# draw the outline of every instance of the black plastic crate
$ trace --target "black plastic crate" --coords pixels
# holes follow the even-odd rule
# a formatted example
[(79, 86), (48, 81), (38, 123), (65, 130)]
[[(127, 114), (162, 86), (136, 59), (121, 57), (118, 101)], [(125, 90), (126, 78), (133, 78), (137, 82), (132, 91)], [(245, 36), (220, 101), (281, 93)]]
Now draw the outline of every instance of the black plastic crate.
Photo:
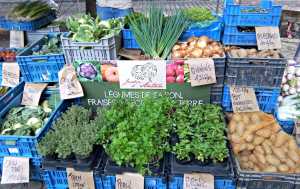
[[(297, 178), (296, 174), (292, 174), (272, 173), (261, 172), (249, 171), (245, 171), (240, 168), (238, 160), (234, 157), (234, 162), (237, 180), (237, 188), (244, 189), (293, 189), (300, 188), (299, 181), (299, 175)], [(297, 181), (298, 183), (296, 187), (296, 185)]]
[[(137, 173), (137, 170), (129, 165), (127, 166), (120, 166), (115, 163), (110, 157), (106, 156), (106, 160), (104, 161), (103, 174), (106, 175), (110, 175), (121, 174), (126, 172)], [(149, 169), (151, 171), (151, 175), (165, 175), (166, 171), (166, 165), (165, 167), (166, 162), (166, 158), (165, 157), (162, 159), (155, 163), (159, 163), (158, 164), (157, 166), (153, 165), (150, 164)]]
[(188, 173), (192, 173), (196, 172), (207, 173), (212, 174), (212, 175), (221, 177), (224, 176), (230, 176), (234, 177), (233, 167), (232, 162), (230, 157), (229, 157), (221, 163), (213, 163), (212, 161), (206, 162), (197, 161), (187, 162), (182, 161), (178, 160), (174, 154), (170, 154), (169, 157), (169, 170), (168, 170), (171, 175), (178, 175)]
[(222, 105), (223, 93), (223, 87), (224, 89), (223, 85), (213, 85), (210, 90), (211, 90), (210, 94), (210, 98), (211, 104)]
[(223, 85), (224, 83), (225, 75), (224, 77), (225, 73), (225, 65), (226, 59), (224, 58), (213, 58), (215, 66), (215, 71), (217, 83), (214, 86), (213, 84), (213, 88), (215, 86)]
[(226, 69), (225, 80), (225, 84), (230, 85), (240, 85), (252, 87), (271, 88), (280, 88), (284, 71), (286, 66), (287, 61), (281, 54), (281, 58), (276, 59), (262, 58), (231, 58), (229, 54), (227, 56)]

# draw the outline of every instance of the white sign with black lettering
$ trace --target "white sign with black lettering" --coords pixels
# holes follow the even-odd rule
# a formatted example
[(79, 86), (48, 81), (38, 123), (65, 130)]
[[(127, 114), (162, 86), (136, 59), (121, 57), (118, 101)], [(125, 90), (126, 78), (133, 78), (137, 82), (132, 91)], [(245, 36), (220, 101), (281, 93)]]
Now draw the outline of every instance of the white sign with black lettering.
[(4, 157), (3, 160), (3, 166), (2, 173), (1, 184), (10, 184), (25, 183), (29, 183), (29, 158), (17, 157)]
[(121, 175), (116, 175), (116, 182), (115, 189), (144, 189), (144, 177), (142, 175), (134, 173), (125, 173)]
[(281, 47), (281, 40), (280, 36), (279, 29), (278, 27), (257, 27), (255, 28), (256, 32), (257, 45), (259, 50), (278, 49), (282, 48)]
[(184, 185), (183, 189), (214, 189), (214, 176), (210, 174), (202, 173), (195, 173), (191, 174), (184, 174)]
[(233, 111), (234, 112), (254, 112), (259, 111), (259, 108), (255, 93), (255, 92), (253, 88), (236, 86), (231, 86), (230, 89), (230, 93)]

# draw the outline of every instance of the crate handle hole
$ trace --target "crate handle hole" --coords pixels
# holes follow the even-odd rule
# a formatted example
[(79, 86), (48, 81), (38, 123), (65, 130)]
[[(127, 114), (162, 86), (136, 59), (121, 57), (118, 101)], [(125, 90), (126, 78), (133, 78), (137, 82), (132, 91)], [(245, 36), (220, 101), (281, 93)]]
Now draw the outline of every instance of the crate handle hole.
[(237, 26), (238, 32), (248, 33), (252, 33), (255, 32), (255, 27), (251, 26)]

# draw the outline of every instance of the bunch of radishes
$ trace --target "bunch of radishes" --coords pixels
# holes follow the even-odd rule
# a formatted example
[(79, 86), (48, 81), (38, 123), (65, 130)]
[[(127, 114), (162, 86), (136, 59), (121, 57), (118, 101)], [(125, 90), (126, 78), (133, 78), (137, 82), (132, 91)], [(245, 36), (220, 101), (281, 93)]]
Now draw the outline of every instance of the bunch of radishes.
[(184, 82), (184, 60), (172, 60), (171, 62), (167, 64), (166, 73), (166, 79), (167, 83), (178, 83), (183, 84)]
[(284, 77), (283, 75), (281, 90), (282, 88), (281, 95), (278, 100), (281, 102), (285, 96), (292, 95), (297, 94), (295, 93), (300, 93), (300, 65), (298, 64), (293, 60), (289, 60), (288, 63), (288, 65), (284, 73)]

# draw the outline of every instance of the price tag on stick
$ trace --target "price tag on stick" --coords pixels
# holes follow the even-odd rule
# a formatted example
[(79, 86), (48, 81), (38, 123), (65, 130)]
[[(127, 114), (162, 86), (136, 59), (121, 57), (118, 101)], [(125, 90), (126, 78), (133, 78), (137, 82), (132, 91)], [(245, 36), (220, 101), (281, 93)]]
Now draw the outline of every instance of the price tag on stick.
[(22, 100), (21, 104), (23, 105), (32, 106), (38, 106), (39, 104), (40, 98), (43, 91), (47, 86), (47, 84), (41, 83), (25, 83)]
[(142, 175), (134, 173), (125, 173), (121, 175), (116, 175), (116, 185), (115, 189), (144, 189), (144, 177)]
[(206, 58), (203, 58), (199, 59), (191, 59), (186, 61), (189, 66), (190, 75), (191, 85), (192, 87), (216, 83), (216, 79), (214, 62), (213, 59)]
[(13, 157), (4, 157), (3, 160), (3, 164), (2, 175), (1, 184), (10, 184), (25, 183), (29, 183), (29, 158)]
[(183, 189), (214, 189), (214, 176), (210, 174), (200, 173), (198, 174), (194, 173), (192, 174), (184, 174), (184, 185)]
[(282, 48), (281, 47), (281, 41), (280, 37), (279, 28), (277, 27), (257, 27), (255, 28), (256, 32), (257, 44), (259, 50), (278, 49)]
[(259, 111), (259, 107), (257, 101), (254, 89), (252, 88), (245, 87), (231, 86), (230, 89), (230, 93), (233, 111), (234, 112), (252, 112)]
[(76, 171), (72, 168), (67, 168), (68, 183), (69, 189), (95, 189), (94, 183), (93, 172), (86, 172)]
[(16, 63), (3, 63), (2, 66), (2, 82), (1, 84), (2, 86), (13, 87), (17, 86), (19, 84), (20, 74), (20, 69), (18, 64)]

